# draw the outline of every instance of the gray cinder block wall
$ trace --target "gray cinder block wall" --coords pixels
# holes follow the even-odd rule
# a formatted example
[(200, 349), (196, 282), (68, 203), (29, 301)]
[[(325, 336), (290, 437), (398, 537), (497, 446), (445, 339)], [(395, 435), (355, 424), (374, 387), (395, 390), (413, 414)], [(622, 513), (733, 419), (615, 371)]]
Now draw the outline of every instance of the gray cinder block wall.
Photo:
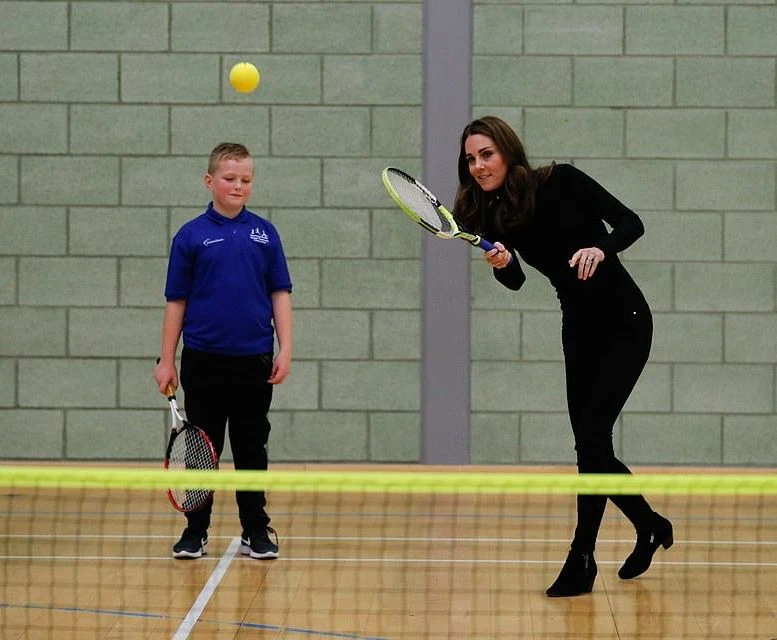
[[(417, 173), (421, 168), (422, 2), (91, 2), (68, 2), (0, 1), (0, 401), (5, 458), (157, 460), (166, 436), (166, 405), (150, 377), (159, 342), (166, 257), (172, 233), (208, 201), (202, 182), (207, 153), (219, 140), (243, 140), (256, 155), (257, 179), (252, 208), (273, 220), (283, 235), (295, 281), (295, 361), (291, 379), (275, 391), (271, 456), (274, 461), (418, 462), (421, 244), (419, 232), (392, 207), (379, 182), (379, 170), (391, 163)], [(475, 2), (472, 99), (475, 114), (496, 113), (515, 125), (535, 162), (570, 161), (587, 171), (642, 215), (648, 233), (623, 257), (655, 310), (656, 336), (651, 361), (617, 428), (617, 447), (632, 464), (773, 465), (777, 459), (776, 365), (777, 359), (777, 37), (777, 9), (772, 2), (645, 2)], [(557, 304), (551, 288), (534, 272), (518, 296), (501, 289), (473, 253), (472, 272), (472, 462), (488, 464), (554, 463), (574, 460), (564, 401)], [(231, 64), (246, 59), (262, 69), (262, 86), (249, 96), (235, 94), (225, 81)]]
[[(777, 460), (777, 416), (775, 412), (775, 363), (777, 359), (777, 316), (775, 312), (775, 261), (777, 257), (777, 212), (775, 208), (777, 11), (774, 4), (747, 2), (606, 2), (476, 4), (473, 98), (477, 112), (502, 114), (522, 135), (532, 159), (574, 162), (640, 213), (646, 225), (646, 235), (623, 256), (655, 311), (655, 341), (650, 362), (616, 429), (616, 447), (631, 464), (774, 465)], [(551, 290), (533, 273), (522, 295), (505, 295), (486, 270), (473, 265), (473, 324), (485, 329), (473, 334), (473, 459), (485, 462), (573, 462), (563, 391), (557, 303)], [(506, 347), (494, 342), (490, 335), (510, 336)]]

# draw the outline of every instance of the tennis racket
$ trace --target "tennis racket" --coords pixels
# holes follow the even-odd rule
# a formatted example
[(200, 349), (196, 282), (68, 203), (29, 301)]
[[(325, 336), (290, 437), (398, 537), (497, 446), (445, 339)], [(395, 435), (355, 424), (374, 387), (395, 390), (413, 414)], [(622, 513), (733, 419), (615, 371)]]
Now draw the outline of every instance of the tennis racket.
[[(172, 385), (168, 385), (166, 393), (172, 415), (172, 427), (164, 462), (164, 468), (174, 470), (192, 469), (199, 470), (214, 470), (218, 468), (218, 457), (211, 441), (204, 431), (188, 422), (182, 415), (179, 409)], [(204, 506), (213, 494), (213, 489), (169, 488), (167, 494), (173, 507), (182, 512), (192, 512)]]
[(418, 224), (438, 237), (445, 239), (459, 238), (486, 251), (494, 249), (494, 245), (478, 235), (472, 234), (461, 229), (456, 222), (453, 216), (427, 188), (405, 172), (393, 167), (386, 167), (382, 173), (382, 181), (389, 194), (402, 211)]

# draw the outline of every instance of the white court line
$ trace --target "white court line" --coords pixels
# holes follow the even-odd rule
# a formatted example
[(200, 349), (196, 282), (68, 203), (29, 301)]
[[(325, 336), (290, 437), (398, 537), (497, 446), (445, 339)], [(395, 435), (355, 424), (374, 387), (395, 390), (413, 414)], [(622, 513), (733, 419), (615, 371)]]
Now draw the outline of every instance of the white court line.
[[(531, 566), (532, 565), (558, 565), (559, 559), (539, 559), (535, 558), (519, 559), (440, 558), (360, 557), (304, 557), (285, 557), (273, 560), (273, 564), (285, 564), (290, 562), (323, 563), (406, 564), (418, 564), (441, 565), (450, 564)], [(78, 561), (115, 561), (119, 562), (136, 561), (155, 561), (174, 562), (170, 556), (158, 557), (149, 557), (137, 556), (129, 557), (113, 556), (76, 556), (0, 555), (0, 560)], [(749, 561), (698, 561), (684, 560), (670, 561), (653, 561), (651, 566), (723, 567), (744, 567), (777, 568), (777, 562)], [(597, 560), (597, 565), (622, 565), (622, 560)], [(215, 561), (217, 559), (204, 557), (197, 560), (197, 563)], [(225, 561), (222, 557), (213, 573), (219, 572), (219, 566)], [(240, 560), (240, 562), (256, 562), (247, 560)], [(219, 582), (215, 582), (213, 586), (217, 586)], [(228, 565), (234, 557), (229, 559)]]
[[(363, 542), (422, 542), (447, 543), (547, 544), (569, 544), (569, 538), (527, 538), (505, 537), (428, 537), (394, 536), (284, 536), (282, 540), (313, 541), (329, 542), (334, 541)], [(675, 538), (675, 543), (686, 545), (711, 545), (760, 546), (777, 545), (777, 540), (723, 540), (683, 539)], [(56, 539), (126, 539), (128, 534), (55, 534)], [(52, 539), (52, 534), (0, 534), (0, 539)], [(633, 536), (615, 539), (597, 538), (597, 544), (633, 544)], [(131, 533), (134, 539), (152, 539), (171, 540), (171, 535)], [(232, 536), (210, 535), (209, 540), (227, 539), (232, 540)]]
[(194, 626), (237, 553), (241, 542), (240, 538), (234, 537), (225, 552), (192, 606), (179, 627), (172, 640), (186, 640), (189, 636)]

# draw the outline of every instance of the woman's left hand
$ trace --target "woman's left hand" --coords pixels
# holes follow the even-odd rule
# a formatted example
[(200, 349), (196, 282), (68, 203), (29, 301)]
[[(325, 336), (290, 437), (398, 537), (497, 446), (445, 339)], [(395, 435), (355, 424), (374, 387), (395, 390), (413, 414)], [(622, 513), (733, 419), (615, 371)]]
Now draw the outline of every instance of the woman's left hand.
[(595, 246), (578, 250), (572, 257), (569, 262), (570, 267), (574, 268), (576, 265), (578, 269), (578, 279), (585, 280), (593, 276), (598, 264), (605, 260), (605, 255), (603, 251)]

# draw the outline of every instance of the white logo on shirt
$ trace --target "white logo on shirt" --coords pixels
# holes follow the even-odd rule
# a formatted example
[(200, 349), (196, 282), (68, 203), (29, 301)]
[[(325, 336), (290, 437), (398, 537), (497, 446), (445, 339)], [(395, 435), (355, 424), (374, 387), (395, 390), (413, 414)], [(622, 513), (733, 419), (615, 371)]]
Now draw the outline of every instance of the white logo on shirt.
[(209, 238), (203, 241), (203, 245), (206, 246), (224, 241), (224, 238), (211, 239)]
[(264, 231), (259, 228), (251, 229), (250, 236), (251, 240), (258, 243), (265, 244), (269, 244), (269, 239), (268, 235)]

